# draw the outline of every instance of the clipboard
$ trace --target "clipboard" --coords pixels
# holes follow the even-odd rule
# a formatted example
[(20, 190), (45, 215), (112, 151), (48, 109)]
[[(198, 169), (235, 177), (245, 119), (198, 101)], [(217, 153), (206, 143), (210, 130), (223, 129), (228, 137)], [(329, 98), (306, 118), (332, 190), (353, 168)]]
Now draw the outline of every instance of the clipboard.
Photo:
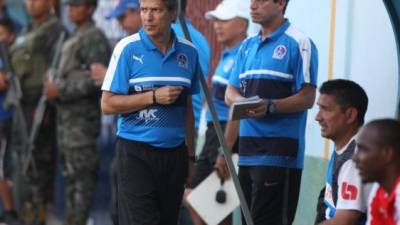
[(252, 108), (256, 107), (259, 103), (263, 101), (263, 99), (262, 99), (257, 96), (252, 96), (254, 97), (247, 98), (240, 101), (235, 102), (230, 106), (229, 115), (229, 119), (232, 120), (238, 120), (244, 118), (248, 118), (247, 111)]
[[(215, 171), (214, 171), (194, 189), (191, 192), (187, 197), (187, 201), (191, 206), (208, 225), (216, 225), (218, 224), (235, 209), (240, 206), (240, 201), (235, 188), (233, 182), (231, 178), (225, 181), (223, 187), (226, 193), (226, 202), (222, 204), (216, 201), (216, 194), (220, 187), (220, 179)], [(234, 163), (237, 171), (238, 169), (237, 164), (239, 155), (235, 154), (231, 157)]]

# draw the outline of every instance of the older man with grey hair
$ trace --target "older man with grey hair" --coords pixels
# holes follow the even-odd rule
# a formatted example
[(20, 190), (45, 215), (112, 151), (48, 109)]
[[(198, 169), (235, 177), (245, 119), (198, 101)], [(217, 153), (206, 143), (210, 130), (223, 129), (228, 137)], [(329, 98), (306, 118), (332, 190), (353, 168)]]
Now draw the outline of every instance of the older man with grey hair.
[(177, 0), (140, 0), (140, 11), (143, 28), (137, 33), (121, 40), (115, 48), (103, 84), (102, 109), (105, 114), (118, 114), (120, 122), (117, 133), (117, 181), (118, 221), (120, 225), (176, 225), (181, 201), (186, 180), (190, 180), (194, 157), (193, 132), (194, 122), (191, 95), (199, 92), (199, 84), (200, 68), (197, 50), (190, 42), (178, 38), (170, 26), (177, 18)]

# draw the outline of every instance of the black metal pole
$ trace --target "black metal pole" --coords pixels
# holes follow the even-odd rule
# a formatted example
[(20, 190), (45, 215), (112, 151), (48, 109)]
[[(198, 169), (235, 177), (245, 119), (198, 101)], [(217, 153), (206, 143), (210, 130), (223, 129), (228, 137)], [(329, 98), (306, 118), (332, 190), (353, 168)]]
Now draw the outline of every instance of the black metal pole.
[[(247, 225), (254, 225), (253, 221), (251, 217), (251, 214), (245, 199), (243, 191), (240, 185), (239, 179), (237, 174), (232, 160), (230, 151), (228, 149), (221, 126), (218, 119), (215, 108), (212, 102), (211, 97), (205, 77), (201, 73), (200, 79), (202, 90), (205, 96), (206, 102), (207, 103), (218, 138), (220, 144), (222, 148), (227, 164), (229, 170), (237, 193), (240, 201), (240, 206), (244, 216)], [(192, 42), (190, 34), (186, 25), (182, 7), (181, 0), (179, 0), (178, 13), (178, 17), (180, 25), (181, 26), (186, 39)]]

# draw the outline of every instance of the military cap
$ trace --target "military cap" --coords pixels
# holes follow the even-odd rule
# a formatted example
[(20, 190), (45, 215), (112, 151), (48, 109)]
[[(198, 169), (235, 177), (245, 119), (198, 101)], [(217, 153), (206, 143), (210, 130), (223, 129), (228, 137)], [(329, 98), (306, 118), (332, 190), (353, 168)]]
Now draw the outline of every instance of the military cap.
[(77, 5), (82, 4), (86, 4), (97, 5), (97, 0), (65, 0), (64, 3), (67, 4)]

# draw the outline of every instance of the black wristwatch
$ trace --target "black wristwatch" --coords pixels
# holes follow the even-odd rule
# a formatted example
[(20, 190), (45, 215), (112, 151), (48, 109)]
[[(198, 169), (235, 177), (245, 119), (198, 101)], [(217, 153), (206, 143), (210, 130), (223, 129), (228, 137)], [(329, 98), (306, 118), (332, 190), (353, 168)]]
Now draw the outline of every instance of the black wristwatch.
[(270, 114), (271, 114), (275, 113), (276, 109), (276, 105), (275, 104), (272, 100), (268, 100), (267, 107), (267, 115)]

